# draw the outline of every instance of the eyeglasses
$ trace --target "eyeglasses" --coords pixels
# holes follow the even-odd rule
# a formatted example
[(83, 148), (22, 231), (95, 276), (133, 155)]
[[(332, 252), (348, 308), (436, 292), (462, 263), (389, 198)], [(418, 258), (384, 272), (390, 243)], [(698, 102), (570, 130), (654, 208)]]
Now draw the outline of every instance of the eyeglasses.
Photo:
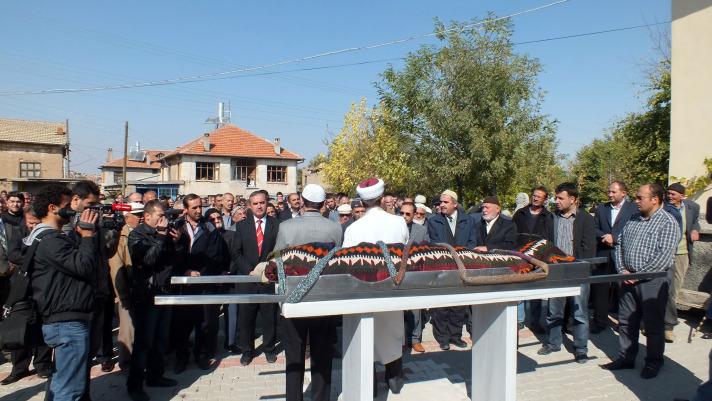
[(403, 216), (411, 216), (414, 214), (410, 212), (401, 212), (399, 213)]
[(417, 212), (416, 211), (415, 216), (425, 216), (426, 213), (424, 212)]

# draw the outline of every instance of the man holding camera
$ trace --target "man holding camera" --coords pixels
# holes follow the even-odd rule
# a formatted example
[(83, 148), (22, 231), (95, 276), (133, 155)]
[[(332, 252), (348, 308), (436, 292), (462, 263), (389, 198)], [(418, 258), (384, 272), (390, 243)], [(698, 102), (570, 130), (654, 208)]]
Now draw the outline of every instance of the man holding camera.
[[(194, 277), (209, 275), (219, 275), (228, 270), (229, 258), (226, 246), (215, 226), (203, 217), (201, 198), (195, 194), (189, 194), (182, 199), (185, 212), (184, 223), (179, 229), (181, 236), (176, 245), (178, 249), (185, 249), (186, 254), (181, 265), (182, 275)], [(189, 357), (189, 342), (190, 334), (195, 328), (195, 344), (193, 352), (199, 368), (206, 370), (211, 366), (216, 352), (219, 309), (219, 305), (191, 305), (176, 308), (174, 318), (177, 359), (174, 370), (176, 374), (183, 372), (186, 368)], [(215, 293), (217, 289), (215, 285), (192, 285), (181, 289), (184, 294), (206, 294)]]
[(67, 208), (72, 198), (72, 192), (64, 186), (52, 184), (42, 189), (37, 195), (34, 203), (35, 213), (41, 221), (24, 241), (27, 247), (38, 241), (33, 260), (33, 271), (31, 280), (32, 296), (42, 317), (42, 331), (45, 343), (54, 350), (55, 369), (49, 386), (50, 400), (59, 401), (80, 399), (88, 386), (88, 375), (90, 339), (90, 329), (95, 302), (95, 287), (96, 273), (101, 266), (97, 250), (96, 222), (99, 216), (95, 211), (86, 208), (81, 214), (73, 236), (64, 235), (60, 229), (69, 221), (67, 214), (59, 212)]
[(129, 397), (135, 401), (148, 401), (149, 397), (143, 389), (144, 378), (148, 387), (171, 387), (177, 385), (176, 381), (164, 377), (164, 362), (163, 357), (169, 336), (170, 319), (171, 309), (154, 305), (153, 296), (169, 293), (170, 280), (175, 268), (185, 255), (180, 255), (183, 251), (179, 243), (180, 233), (176, 228), (169, 228), (163, 207), (159, 200), (151, 200), (144, 205), (144, 223), (140, 225), (129, 234), (128, 245), (132, 263), (130, 279), (131, 291), (129, 310), (134, 327), (134, 340), (127, 386)]

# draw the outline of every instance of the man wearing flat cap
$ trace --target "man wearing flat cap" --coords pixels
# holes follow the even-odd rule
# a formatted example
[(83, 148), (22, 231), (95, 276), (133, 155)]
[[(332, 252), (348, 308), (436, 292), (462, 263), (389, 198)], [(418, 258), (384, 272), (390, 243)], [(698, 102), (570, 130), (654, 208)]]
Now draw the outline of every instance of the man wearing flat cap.
[(673, 327), (678, 324), (676, 301), (677, 295), (682, 287), (686, 273), (692, 262), (694, 241), (699, 240), (699, 220), (700, 206), (695, 202), (685, 198), (686, 189), (681, 183), (677, 182), (669, 185), (667, 192), (667, 201), (664, 209), (674, 217), (680, 226), (682, 236), (675, 253), (674, 267), (668, 271), (671, 282), (665, 316), (665, 341), (670, 343), (674, 342)]
[[(311, 380), (312, 401), (328, 401), (330, 397), (332, 362), (334, 319), (328, 316), (284, 319), (286, 370), (286, 401), (301, 401), (303, 397), (303, 386), (305, 362), (305, 351), (308, 340), (310, 345), (311, 359)], [(337, 248), (342, 243), (342, 230), (338, 223), (322, 216), (320, 212), (325, 203), (326, 195), (323, 187), (313, 184), (307, 184), (302, 191), (303, 213), (300, 218), (286, 220), (280, 224), (274, 249), (277, 251), (289, 247), (313, 242), (330, 243)]]
[[(466, 214), (458, 202), (458, 196), (454, 191), (446, 190), (439, 197), (439, 212), (427, 219), (427, 231), (431, 241), (435, 243), (445, 243), (455, 246), (463, 246), (470, 249), (482, 244), (482, 240), (475, 226), (475, 222), (470, 215)], [(468, 346), (462, 339), (462, 327), (466, 324), (468, 307), (464, 306), (436, 308), (431, 310), (433, 329), (433, 334), (443, 351), (450, 349), (450, 344), (463, 348)]]
[[(384, 191), (384, 182), (376, 178), (370, 178), (360, 183), (356, 190), (366, 209), (365, 215), (350, 225), (345, 231), (343, 245), (345, 247), (355, 246), (362, 242), (373, 243), (381, 241), (387, 244), (406, 244), (409, 239), (409, 232), (405, 221), (401, 217), (388, 213), (380, 207)], [(404, 342), (404, 316), (403, 311), (386, 312), (374, 313), (374, 360), (384, 364), (386, 368), (386, 381), (390, 390), (395, 394), (399, 393), (403, 385), (402, 364), (402, 349)], [(378, 387), (374, 380), (374, 393)]]

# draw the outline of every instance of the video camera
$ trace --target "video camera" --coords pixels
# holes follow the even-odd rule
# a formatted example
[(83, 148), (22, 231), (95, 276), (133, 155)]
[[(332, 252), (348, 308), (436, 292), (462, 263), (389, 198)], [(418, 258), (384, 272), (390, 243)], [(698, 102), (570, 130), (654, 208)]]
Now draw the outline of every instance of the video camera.
[(183, 216), (184, 210), (172, 208), (165, 211), (164, 214), (168, 221), (168, 228), (173, 229), (180, 230), (184, 226), (186, 222)]
[(86, 229), (101, 228), (112, 230), (120, 230), (125, 223), (123, 212), (128, 212), (132, 211), (132, 207), (130, 204), (122, 203), (116, 203), (112, 204), (94, 204), (87, 207), (86, 208), (97, 212), (100, 216), (95, 227), (84, 227), (82, 223), (78, 221), (79, 217), (76, 211), (68, 207), (59, 210), (59, 216), (73, 221), (81, 227)]

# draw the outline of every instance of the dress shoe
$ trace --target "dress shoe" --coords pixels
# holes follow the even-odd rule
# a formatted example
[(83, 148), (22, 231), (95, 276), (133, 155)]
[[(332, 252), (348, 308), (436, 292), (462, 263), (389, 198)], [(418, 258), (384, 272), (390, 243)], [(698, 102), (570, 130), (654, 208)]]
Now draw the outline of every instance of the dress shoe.
[(206, 357), (199, 357), (201, 358), (197, 358), (196, 362), (198, 366), (201, 370), (206, 370), (210, 369), (214, 361)]
[(1, 385), (8, 385), (16, 382), (22, 379), (22, 378), (30, 376), (30, 372), (28, 370), (24, 370), (26, 371), (12, 373), (0, 382)]
[(188, 361), (186, 360), (180, 359), (176, 361), (174, 368), (174, 372), (175, 374), (179, 374), (185, 371), (186, 370)]
[(254, 357), (254, 355), (252, 351), (244, 351), (240, 359), (240, 364), (243, 366), (247, 366), (253, 361)]
[(101, 363), (101, 371), (105, 373), (108, 373), (113, 371), (115, 364), (111, 361), (106, 361)]
[(640, 377), (644, 379), (648, 379), (655, 378), (658, 374), (660, 369), (659, 365), (646, 364), (642, 370), (641, 373)]
[(612, 371), (628, 369), (634, 369), (635, 365), (634, 362), (629, 362), (619, 358), (611, 362), (599, 366), (603, 369)]
[(229, 353), (235, 355), (239, 355), (241, 352), (240, 348), (238, 346), (234, 345), (230, 345), (226, 348)]
[(393, 394), (399, 394), (404, 384), (404, 381), (402, 377), (394, 377), (389, 379), (388, 379), (387, 383), (390, 390)]
[(522, 322), (518, 322), (517, 325), (517, 330), (520, 331), (524, 329), (525, 328), (525, 324)]
[(160, 377), (154, 378), (146, 380), (146, 386), (149, 387), (174, 387), (178, 384), (176, 380), (170, 379), (162, 376)]
[(277, 354), (273, 352), (265, 352), (265, 357), (268, 363), (275, 363), (277, 360)]
[(558, 352), (562, 349), (560, 347), (556, 347), (548, 345), (543, 345), (537, 352), (538, 355), (548, 355), (554, 352)]
[(51, 375), (51, 370), (38, 370), (37, 372), (37, 376), (40, 378), (45, 379), (49, 378)]
[(411, 346), (411, 348), (416, 352), (423, 353), (426, 351), (421, 343), (413, 343)]
[(467, 347), (467, 343), (464, 340), (460, 339), (454, 339), (456, 340), (451, 340), (450, 343), (460, 348), (465, 348)]
[(588, 357), (586, 353), (580, 352), (582, 353), (575, 353), (575, 361), (580, 364), (583, 364), (587, 362), (588, 361)]
[(150, 399), (149, 395), (141, 388), (136, 388), (134, 389), (129, 389), (128, 392), (129, 398), (133, 401), (149, 401)]
[(673, 343), (675, 338), (674, 334), (672, 330), (665, 330), (664, 333), (664, 341), (667, 343)]
[(439, 346), (441, 350), (445, 351), (450, 350), (450, 347), (448, 343), (439, 343)]

